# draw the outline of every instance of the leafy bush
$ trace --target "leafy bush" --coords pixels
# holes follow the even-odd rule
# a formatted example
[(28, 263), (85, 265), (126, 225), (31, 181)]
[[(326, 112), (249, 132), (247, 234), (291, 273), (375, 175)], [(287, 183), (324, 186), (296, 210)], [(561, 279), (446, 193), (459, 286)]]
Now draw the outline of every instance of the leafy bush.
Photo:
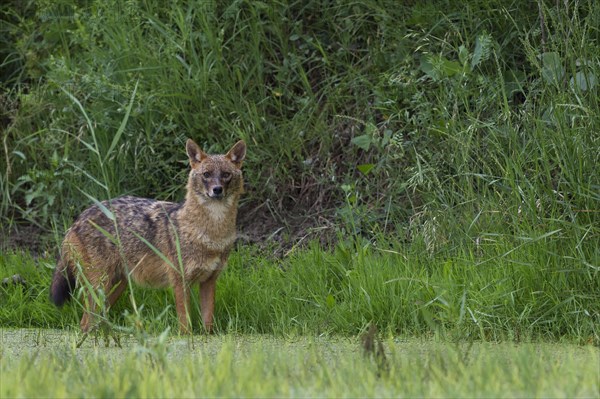
[(186, 176), (185, 138), (192, 136), (208, 151), (222, 151), (239, 137), (250, 143), (246, 172), (248, 187), (241, 214), (245, 228), (260, 219), (268, 237), (282, 224), (293, 235), (299, 226), (334, 226), (334, 231), (376, 239), (381, 233), (421, 245), (429, 253), (461, 246), (483, 251), (485, 242), (549, 234), (548, 239), (564, 242), (564, 257), (575, 244), (581, 264), (598, 264), (598, 83), (598, 25), (600, 13), (592, 1), (555, 4), (477, 0), (460, 3), (440, 0), (429, 4), (367, 1), (351, 4), (316, 1), (290, 3), (185, 1), (179, 2), (62, 2), (10, 2), (1, 6), (4, 19), (2, 49), (4, 160), (1, 164), (2, 219), (8, 222), (25, 219), (43, 226), (55, 223), (62, 227), (89, 203), (88, 195), (101, 199), (127, 193), (180, 200)]

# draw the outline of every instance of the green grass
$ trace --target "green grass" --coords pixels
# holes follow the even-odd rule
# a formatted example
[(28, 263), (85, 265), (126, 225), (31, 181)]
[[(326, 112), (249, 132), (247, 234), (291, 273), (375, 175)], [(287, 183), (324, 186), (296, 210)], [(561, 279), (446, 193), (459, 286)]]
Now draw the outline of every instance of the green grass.
[[(485, 255), (459, 253), (428, 256), (411, 247), (386, 245), (384, 249), (370, 245), (339, 244), (333, 252), (324, 251), (317, 245), (293, 252), (281, 260), (270, 258), (253, 247), (240, 247), (231, 257), (228, 268), (218, 280), (215, 315), (216, 330), (224, 333), (265, 333), (283, 336), (291, 334), (352, 336), (358, 334), (370, 322), (376, 323), (382, 331), (404, 336), (438, 336), (445, 339), (496, 341), (525, 341), (533, 339), (550, 339), (584, 343), (599, 343), (600, 289), (596, 271), (587, 265), (568, 259), (558, 260), (547, 256), (552, 245), (541, 239), (510, 248), (506, 243), (485, 251)], [(47, 299), (53, 264), (49, 259), (32, 260), (28, 255), (4, 254), (0, 256), (0, 276), (19, 274), (27, 280), (27, 286), (10, 285), (0, 288), (0, 325), (8, 327), (78, 328), (82, 305), (74, 300), (59, 311)], [(137, 315), (128, 295), (124, 295), (108, 315), (109, 322), (129, 331), (141, 320), (144, 330), (156, 335), (168, 328), (175, 332), (177, 324), (172, 293), (167, 290), (142, 289), (136, 286), (133, 293), (137, 306), (144, 305)], [(201, 331), (197, 294), (193, 294), (192, 317), (196, 331)]]
[(140, 345), (133, 340), (122, 341), (123, 348), (110, 347), (101, 349), (89, 342), (77, 350), (73, 349), (75, 337), (60, 331), (2, 330), (1, 334), (2, 350), (0, 357), (0, 396), (5, 397), (324, 397), (592, 397), (598, 396), (598, 348), (550, 344), (452, 344), (426, 340), (383, 340), (386, 354), (386, 367), (378, 368), (376, 362), (364, 356), (356, 339), (300, 338), (275, 339), (268, 336), (223, 336), (189, 339), (169, 339), (159, 344), (163, 351)]
[[(151, 393), (198, 394), (203, 387), (185, 382), (201, 374), (209, 395), (236, 395), (224, 381), (239, 377), (241, 388), (258, 396), (301, 395), (341, 396), (342, 378), (357, 382), (348, 395), (391, 396), (505, 395), (522, 396), (598, 396), (592, 378), (577, 377), (580, 358), (552, 358), (552, 348), (535, 357), (532, 347), (503, 348), (497, 356), (487, 342), (553, 341), (598, 345), (600, 318), (600, 132), (599, 79), (600, 8), (591, 0), (572, 2), (535, 2), (492, 0), (409, 2), (367, 0), (360, 2), (260, 2), (185, 0), (177, 2), (40, 2), (11, 0), (0, 5), (0, 162), (0, 235), (23, 223), (34, 224), (53, 237), (38, 246), (51, 251), (31, 256), (10, 250), (0, 241), (0, 278), (21, 274), (28, 284), (0, 286), (0, 326), (5, 327), (77, 330), (82, 307), (75, 301), (59, 310), (50, 305), (47, 292), (59, 242), (75, 216), (95, 200), (130, 194), (169, 200), (182, 200), (187, 171), (184, 143), (191, 136), (208, 152), (221, 152), (242, 137), (249, 145), (243, 173), (248, 186), (240, 210), (243, 232), (258, 230), (263, 247), (238, 247), (217, 286), (216, 327), (218, 334), (355, 337), (372, 321), (388, 337), (439, 338), (447, 342), (481, 342), (483, 350), (466, 367), (454, 347), (430, 348), (423, 358), (387, 342), (394, 365), (383, 385), (350, 355), (330, 363), (315, 351), (304, 369), (299, 348), (282, 351), (252, 347), (239, 368), (231, 363), (238, 350), (235, 339), (206, 359), (218, 359), (223, 369), (184, 356), (185, 371), (161, 366), (127, 351), (114, 366), (115, 376), (102, 383), (106, 368), (76, 362), (74, 351), (40, 354), (41, 365), (60, 365), (61, 378), (79, 383), (60, 385), (58, 396), (144, 395), (136, 387)], [(132, 334), (141, 342), (175, 328), (177, 324), (170, 291), (134, 289), (133, 296), (140, 307), (135, 311), (126, 295), (108, 314), (107, 325), (120, 336)], [(2, 376), (17, 380), (31, 372), (32, 357), (10, 358), (2, 356)], [(201, 331), (196, 294), (193, 298), (194, 331)], [(44, 374), (37, 388), (44, 389), (50, 374)], [(98, 353), (93, 361), (109, 362)]]

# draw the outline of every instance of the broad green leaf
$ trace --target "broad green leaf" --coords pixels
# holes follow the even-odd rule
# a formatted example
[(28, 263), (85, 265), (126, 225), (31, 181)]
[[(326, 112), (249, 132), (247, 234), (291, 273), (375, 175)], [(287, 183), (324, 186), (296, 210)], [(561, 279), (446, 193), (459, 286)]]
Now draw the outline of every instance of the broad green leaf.
[(375, 164), (360, 164), (362, 165), (358, 165), (357, 168), (359, 171), (365, 175), (367, 175), (375, 166)]
[(381, 140), (381, 146), (384, 147), (388, 145), (393, 135), (393, 133), (391, 129), (385, 129), (383, 133), (383, 137)]
[(456, 61), (451, 61), (444, 58), (443, 57), (443, 61), (441, 65), (442, 67), (442, 71), (444, 76), (449, 77), (453, 76), (458, 73), (462, 72), (462, 66)]
[(565, 75), (565, 71), (562, 62), (558, 53), (554, 52), (548, 52), (544, 53), (540, 56), (542, 61), (542, 76), (544, 80), (548, 83), (558, 85)]
[(469, 53), (467, 49), (464, 45), (460, 45), (462, 46), (459, 46), (459, 50), (458, 55), (460, 63), (463, 64), (463, 65), (467, 63), (469, 55)]
[(460, 63), (456, 61), (452, 61), (442, 56), (422, 56), (420, 60), (420, 70), (435, 80), (439, 80), (446, 77), (450, 77), (462, 71), (463, 69)]
[(372, 137), (369, 135), (364, 134), (366, 135), (357, 136), (352, 139), (351, 142), (355, 145), (366, 151), (370, 148), (372, 141)]
[(328, 294), (326, 298), (326, 305), (328, 309), (332, 309), (335, 305), (336, 302), (335, 299), (332, 294)]
[(597, 81), (596, 77), (593, 73), (589, 72), (588, 73), (580, 71), (575, 74), (575, 76), (570, 79), (570, 84), (572, 88), (577, 88), (582, 91), (586, 91), (592, 89), (596, 86)]
[(434, 80), (438, 80), (440, 76), (436, 69), (435, 69), (430, 57), (425, 55), (423, 55), (420, 59), (420, 65), (419, 69)]

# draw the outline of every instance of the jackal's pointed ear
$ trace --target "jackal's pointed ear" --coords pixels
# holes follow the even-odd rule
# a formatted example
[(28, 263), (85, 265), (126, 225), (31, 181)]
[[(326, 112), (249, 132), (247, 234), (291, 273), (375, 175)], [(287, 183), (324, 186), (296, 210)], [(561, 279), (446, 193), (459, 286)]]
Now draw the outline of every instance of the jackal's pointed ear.
[(246, 153), (246, 145), (244, 141), (240, 140), (232, 147), (226, 155), (227, 158), (239, 168), (241, 168), (243, 160), (245, 159)]
[(192, 139), (188, 139), (186, 143), (186, 150), (189, 158), (192, 165), (200, 162), (205, 158), (207, 157), (207, 154), (203, 152), (200, 148)]

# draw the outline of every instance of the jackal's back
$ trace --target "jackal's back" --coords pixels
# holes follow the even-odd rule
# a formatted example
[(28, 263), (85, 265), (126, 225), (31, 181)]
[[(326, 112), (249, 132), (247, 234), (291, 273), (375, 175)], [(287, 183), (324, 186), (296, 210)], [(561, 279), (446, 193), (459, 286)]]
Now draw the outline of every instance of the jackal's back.
[(88, 269), (98, 269), (96, 274), (103, 273), (116, 281), (128, 273), (140, 284), (155, 286), (168, 286), (168, 278), (164, 264), (159, 253), (167, 256), (173, 249), (172, 232), (176, 225), (176, 213), (182, 204), (128, 196), (124, 196), (95, 205), (85, 210), (77, 219), (68, 232), (63, 243), (63, 256), (68, 256), (84, 263)]

